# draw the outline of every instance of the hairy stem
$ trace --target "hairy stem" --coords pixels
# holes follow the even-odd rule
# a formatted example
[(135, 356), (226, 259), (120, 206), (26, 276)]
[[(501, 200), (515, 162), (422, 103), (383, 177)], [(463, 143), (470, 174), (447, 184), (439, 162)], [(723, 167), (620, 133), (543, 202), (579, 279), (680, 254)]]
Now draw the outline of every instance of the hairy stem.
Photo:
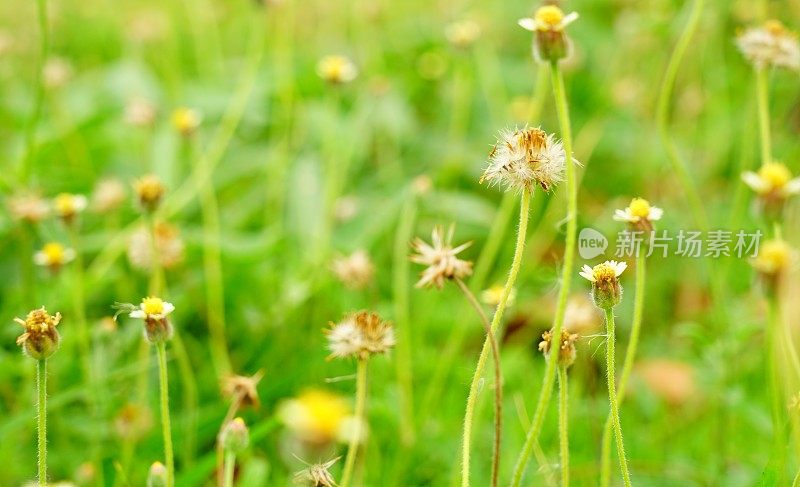
[(566, 366), (558, 366), (558, 372), (559, 394), (559, 436), (560, 456), (561, 486), (565, 487), (569, 486), (569, 445), (568, 422), (569, 418), (568, 409), (568, 379)]
[(759, 67), (755, 69), (756, 77), (756, 86), (758, 110), (759, 129), (761, 148), (761, 161), (762, 165), (771, 162), (772, 156), (770, 128), (769, 103), (768, 70), (764, 67)]
[(342, 475), (340, 487), (349, 487), (353, 474), (359, 444), (362, 435), (361, 428), (362, 423), (366, 420), (365, 415), (365, 411), (367, 391), (367, 359), (361, 358), (357, 362), (356, 385), (355, 423), (349, 443)]
[(235, 454), (229, 451), (225, 453), (224, 470), (224, 487), (233, 487), (234, 474), (235, 468)]
[(498, 486), (500, 456), (502, 433), (502, 410), (503, 394), (501, 360), (497, 341), (493, 333), (487, 316), (481, 305), (478, 301), (475, 296), (461, 279), (456, 278), (455, 282), (464, 295), (467, 300), (479, 316), (488, 340), (489, 340), (495, 368), (495, 426), (492, 462), (491, 485), (494, 487)]
[(156, 344), (156, 349), (158, 362), (159, 372), (160, 408), (165, 459), (167, 470), (167, 487), (172, 487), (174, 484), (174, 459), (170, 416), (169, 401), (168, 374), (165, 344), (163, 341)]
[(515, 283), (522, 261), (526, 237), (530, 206), (531, 190), (525, 190), (522, 194), (520, 208), (519, 226), (514, 254), (508, 278), (503, 290), (500, 301), (495, 311), (490, 327), (490, 332), (484, 342), (471, 383), (465, 411), (462, 442), (461, 483), (462, 487), (468, 487), (470, 475), (470, 453), (471, 435), (479, 386), (491, 346), (490, 337), (497, 334), (511, 292)]
[[(552, 83), (563, 143), (567, 158), (566, 169), (567, 211), (567, 226), (561, 282), (552, 332), (554, 337), (560, 337), (563, 326), (574, 263), (574, 254), (577, 230), (577, 197), (578, 191), (573, 160), (571, 127), (563, 76), (557, 63), (551, 63)], [(526, 440), (515, 466), (511, 483), (512, 487), (520, 487), (528, 461), (539, 436), (552, 393), (557, 371), (558, 354), (551, 354), (547, 360), (543, 382), (533, 420), (527, 434)]]
[(47, 483), (47, 452), (46, 405), (46, 377), (47, 359), (37, 360), (36, 376), (37, 374), (37, 391), (38, 395), (37, 406), (37, 412), (38, 456), (38, 483), (40, 487), (46, 487)]
[(616, 380), (615, 375), (615, 323), (614, 319), (613, 308), (605, 309), (607, 333), (606, 342), (606, 360), (607, 372), (606, 370), (610, 408), (610, 415), (615, 437), (619, 464), (625, 487), (631, 487), (631, 482), (624, 447), (619, 415), (617, 396), (615, 384)]

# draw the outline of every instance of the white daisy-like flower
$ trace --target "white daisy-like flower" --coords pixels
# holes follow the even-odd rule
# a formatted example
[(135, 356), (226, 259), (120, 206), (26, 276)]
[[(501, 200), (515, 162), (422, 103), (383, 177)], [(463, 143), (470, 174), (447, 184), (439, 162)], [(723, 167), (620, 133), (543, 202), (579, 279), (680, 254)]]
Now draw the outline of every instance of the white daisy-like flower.
[(535, 184), (547, 191), (564, 179), (565, 166), (567, 157), (561, 142), (556, 140), (554, 135), (546, 133), (539, 128), (527, 128), (501, 131), (497, 142), (489, 156), (489, 162), (479, 182), (487, 181), (490, 185), (497, 184), (505, 185), (507, 190), (531, 190)]
[(73, 249), (64, 247), (63, 245), (57, 242), (47, 242), (41, 250), (36, 252), (33, 257), (34, 263), (40, 266), (45, 266), (55, 271), (59, 269), (64, 265), (72, 261), (77, 256)]
[(621, 210), (617, 209), (613, 217), (614, 220), (628, 223), (632, 226), (644, 231), (652, 230), (652, 222), (660, 220), (663, 215), (663, 209), (651, 205), (648, 201), (642, 198), (633, 198), (628, 207)]
[(338, 55), (328, 55), (320, 59), (317, 65), (317, 74), (324, 80), (332, 84), (345, 84), (355, 80), (358, 75), (358, 69), (350, 59), (344, 56)]
[(61, 193), (54, 198), (53, 203), (54, 209), (57, 215), (63, 220), (69, 222), (86, 209), (88, 205), (88, 199), (83, 195), (65, 193)]
[(579, 274), (592, 283), (592, 290), (591, 294), (596, 306), (604, 310), (608, 310), (616, 306), (621, 301), (622, 295), (622, 287), (619, 281), (619, 277), (627, 267), (627, 263), (610, 260), (592, 267), (585, 264)]
[(453, 22), (446, 27), (445, 34), (448, 41), (456, 48), (465, 49), (471, 46), (481, 36), (481, 26), (473, 20), (461, 20), (463, 21)]
[(145, 297), (142, 301), (138, 308), (130, 311), (129, 315), (131, 318), (149, 320), (164, 320), (169, 314), (173, 312), (175, 308), (173, 304), (165, 301), (157, 297)]
[(592, 267), (588, 265), (584, 265), (579, 275), (593, 283), (609, 280), (616, 279), (622, 274), (627, 267), (627, 263), (610, 260)]
[(417, 254), (410, 256), (412, 262), (427, 266), (415, 286), (419, 288), (432, 285), (441, 289), (447, 280), (462, 279), (472, 273), (472, 262), (459, 259), (457, 255), (470, 246), (471, 241), (453, 248), (452, 241), (455, 227), (451, 226), (446, 235), (441, 226), (435, 226), (431, 234), (432, 243), (430, 244), (417, 237), (410, 245)]
[(562, 31), (570, 24), (578, 19), (579, 15), (575, 12), (565, 15), (561, 9), (554, 5), (546, 5), (539, 8), (536, 12), (533, 18), (523, 18), (518, 20), (518, 24), (525, 29), (534, 32), (558, 32)]
[(790, 31), (780, 22), (776, 20), (768, 20), (762, 26), (749, 28), (745, 30), (737, 36), (736, 43), (745, 58), (757, 68), (761, 69), (771, 66), (784, 68), (796, 71), (800, 69), (800, 47), (796, 34)]
[(394, 331), (390, 324), (381, 319), (379, 315), (365, 311), (361, 311), (346, 316), (344, 320), (338, 323), (330, 323), (330, 328), (325, 330), (329, 342), (330, 358), (336, 358), (353, 357), (363, 360), (374, 354), (387, 353), (396, 343)]
[(800, 193), (800, 177), (792, 178), (792, 174), (784, 164), (779, 162), (770, 162), (761, 166), (757, 172), (747, 171), (742, 174), (742, 180), (759, 195), (783, 199)]

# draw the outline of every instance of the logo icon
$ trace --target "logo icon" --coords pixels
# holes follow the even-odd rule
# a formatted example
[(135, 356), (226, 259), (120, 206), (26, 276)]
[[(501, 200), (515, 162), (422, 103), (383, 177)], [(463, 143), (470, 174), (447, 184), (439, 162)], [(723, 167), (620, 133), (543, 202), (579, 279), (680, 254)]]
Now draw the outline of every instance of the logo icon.
[(582, 229), (581, 230), (578, 237), (578, 247), (579, 255), (584, 259), (588, 260), (603, 254), (608, 246), (608, 241), (605, 236), (595, 229), (587, 227)]

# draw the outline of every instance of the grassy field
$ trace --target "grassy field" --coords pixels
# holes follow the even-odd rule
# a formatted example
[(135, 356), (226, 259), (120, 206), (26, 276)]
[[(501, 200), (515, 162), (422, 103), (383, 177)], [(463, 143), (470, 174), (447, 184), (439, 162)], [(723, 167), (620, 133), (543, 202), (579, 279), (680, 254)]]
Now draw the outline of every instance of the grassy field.
[[(620, 377), (638, 311), (642, 333), (619, 414), (633, 486), (789, 486), (800, 468), (800, 363), (793, 354), (800, 314), (800, 282), (791, 257), (768, 273), (732, 251), (738, 231), (798, 244), (798, 203), (786, 195), (783, 214), (770, 213), (740, 175), (775, 160), (800, 173), (800, 94), (796, 69), (754, 69), (734, 42), (743, 29), (775, 17), (790, 29), (800, 26), (799, 0), (568, 0), (560, 7), (581, 16), (567, 27), (572, 52), (556, 69), (531, 57), (532, 34), (516, 24), (540, 6), (530, 1), (249, 0), (7, 0), (0, 3), (0, 181), (5, 204), (0, 223), (0, 486), (37, 485), (37, 363), (14, 344), (29, 311), (42, 307), (61, 315), (59, 348), (47, 361), (47, 478), (81, 485), (144, 486), (152, 464), (165, 459), (160, 392), (168, 392), (176, 487), (216, 485), (224, 455), (217, 436), (235, 415), (249, 428), (249, 445), (235, 456), (235, 486), (285, 486), (306, 465), (340, 458), (329, 471), (341, 486), (491, 486), (496, 382), (491, 353), (474, 379), (486, 332), (456, 283), (474, 292), (495, 328), (502, 366), (502, 432), (498, 483), (508, 486), (550, 374), (539, 346), (543, 332), (562, 325), (579, 336), (564, 403), (556, 380), (521, 485), (561, 485), (566, 468), (559, 438), (559, 409), (568, 404), (569, 469), (571, 485), (601, 485), (601, 449), (609, 408), (606, 326), (579, 268), (609, 259), (626, 261), (621, 302), (616, 308), (616, 376)], [(539, 126), (575, 154), (563, 183), (505, 191), (504, 185), (479, 184), (501, 130)], [(646, 259), (614, 255), (624, 223), (612, 218), (638, 196), (664, 211), (657, 232), (731, 231), (731, 256), (680, 256), (674, 239), (665, 258), (658, 249)], [(394, 326), (390, 353), (355, 359), (330, 357), (335, 332), (322, 332), (360, 309), (375, 312)], [(475, 263), (470, 272), (444, 274), (443, 289), (414, 287), (425, 267), (410, 261), (413, 240), (453, 223), (455, 244), (472, 243), (456, 257)], [(138, 304), (147, 296), (158, 296), (176, 308), (167, 318), (144, 323), (174, 328), (172, 340), (143, 340), (143, 321), (114, 311), (115, 302)], [(593, 229), (610, 241), (604, 255), (587, 257), (571, 230)], [(465, 410), (471, 386), (475, 391), (469, 469), (463, 472)], [(514, 257), (521, 263), (511, 299), (497, 307)], [(611, 485), (623, 485), (616, 449), (611, 442)], [(358, 435), (351, 479), (343, 479), (349, 442)], [(365, 414), (359, 420), (356, 378), (366, 378)], [(531, 195), (526, 234), (519, 236), (520, 205)], [(568, 108), (557, 103), (560, 73)], [(569, 220), (569, 194), (577, 197), (577, 212)], [(230, 382), (233, 374), (261, 380)], [(156, 360), (163, 346), (166, 370)]]

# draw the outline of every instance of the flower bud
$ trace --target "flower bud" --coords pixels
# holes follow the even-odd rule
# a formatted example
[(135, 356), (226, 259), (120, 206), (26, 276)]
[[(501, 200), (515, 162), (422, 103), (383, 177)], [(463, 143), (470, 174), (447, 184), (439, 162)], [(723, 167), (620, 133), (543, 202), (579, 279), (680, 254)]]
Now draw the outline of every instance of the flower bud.
[(166, 190), (160, 179), (156, 175), (148, 174), (137, 180), (134, 184), (134, 189), (140, 206), (145, 213), (152, 213), (157, 209), (161, 201)]
[(228, 451), (235, 454), (239, 454), (247, 448), (249, 444), (249, 432), (247, 427), (242, 418), (238, 417), (228, 423), (221, 432), (219, 441), (224, 450)]
[(519, 21), (519, 25), (528, 30), (534, 32), (534, 39), (533, 46), (534, 56), (538, 61), (555, 63), (569, 56), (571, 48), (571, 42), (564, 32), (564, 28), (579, 17), (575, 12), (565, 15), (561, 9), (554, 5), (544, 5), (537, 10), (533, 18), (524, 18)]
[(156, 461), (150, 466), (147, 482), (147, 487), (167, 487), (168, 483), (167, 481), (168, 475), (166, 467), (160, 462)]
[(29, 312), (25, 320), (15, 318), (15, 321), (25, 328), (25, 332), (17, 338), (16, 343), (23, 348), (24, 352), (33, 359), (42, 360), (49, 358), (57, 349), (59, 345), (60, 339), (59, 333), (56, 329), (61, 319), (60, 313), (51, 316), (43, 306), (42, 308)]
[[(560, 366), (567, 367), (571, 366), (575, 361), (577, 354), (575, 344), (578, 338), (577, 334), (570, 333), (562, 329), (560, 342), (558, 362)], [(549, 357), (552, 345), (552, 331), (546, 331), (542, 336), (542, 340), (539, 344), (539, 350), (543, 352), (545, 357)]]

